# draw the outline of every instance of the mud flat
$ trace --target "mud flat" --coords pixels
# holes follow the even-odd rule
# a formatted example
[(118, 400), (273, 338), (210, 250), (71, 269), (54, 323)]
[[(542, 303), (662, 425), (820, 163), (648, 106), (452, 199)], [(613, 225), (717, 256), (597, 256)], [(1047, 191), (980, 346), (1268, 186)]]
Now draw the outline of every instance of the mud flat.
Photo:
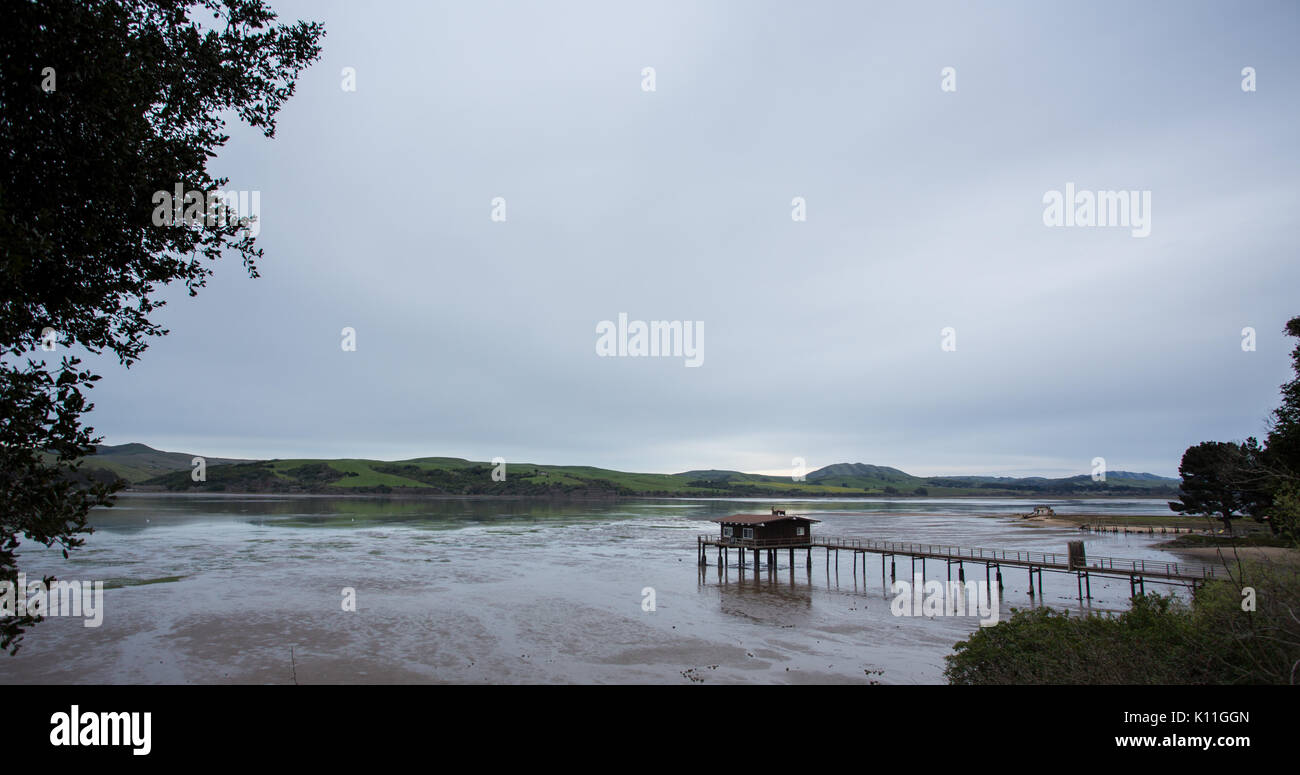
[(1300, 550), (1282, 547), (1254, 546), (1235, 547), (1231, 546), (1222, 546), (1218, 547), (1168, 547), (1168, 551), (1181, 555), (1202, 563), (1218, 563), (1222, 562), (1235, 563), (1238, 558), (1244, 561), (1258, 561), (1291, 565), (1300, 565)]
[(1051, 517), (1030, 517), (1019, 520), (1025, 525), (1038, 526), (1075, 528), (1094, 523), (1127, 527), (1133, 530), (1144, 531), (1153, 527), (1158, 534), (1160, 528), (1213, 529), (1221, 524), (1216, 520), (1208, 520), (1202, 517), (1188, 517), (1171, 513), (1168, 517), (1148, 514), (1057, 514)]
[[(1083, 539), (1092, 555), (1166, 561), (1178, 556), (1156, 546), (1162, 536), (1087, 533), (1066, 527), (1026, 529), (1016, 515), (1027, 507), (1018, 500), (839, 501), (672, 499), (580, 501), (207, 496), (201, 498), (133, 495), (91, 515), (96, 531), (66, 561), (57, 550), (23, 544), (24, 572), (106, 583), (102, 627), (85, 627), (78, 617), (52, 617), (30, 630), (17, 657), (0, 658), (0, 685), (26, 683), (732, 683), (941, 683), (945, 656), (979, 626), (979, 617), (901, 617), (893, 614), (889, 560), (815, 551), (812, 566), (781, 556), (776, 568), (718, 567), (715, 554), (703, 570), (695, 565), (696, 536), (717, 533), (716, 516), (780, 507), (819, 519), (813, 535), (1061, 553), (1069, 540)], [(1012, 608), (1043, 604), (1083, 611), (1074, 577), (1045, 573), (1033, 599), (1028, 596), (1028, 575), (1007, 570), (998, 616), (1009, 619)], [(1107, 523), (1114, 516), (1147, 513), (1146, 521), (1160, 522), (1163, 502), (1053, 501), (1053, 508)], [(1124, 610), (1132, 594), (1127, 579), (1092, 579), (1092, 609)], [(930, 561), (928, 578), (944, 578), (945, 563)], [(899, 579), (915, 570), (900, 560)]]

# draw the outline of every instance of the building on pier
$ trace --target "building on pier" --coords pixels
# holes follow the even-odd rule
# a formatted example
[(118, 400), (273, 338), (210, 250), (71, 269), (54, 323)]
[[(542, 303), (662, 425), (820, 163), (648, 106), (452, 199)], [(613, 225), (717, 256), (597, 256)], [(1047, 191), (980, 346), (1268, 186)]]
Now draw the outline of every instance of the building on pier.
[(721, 526), (719, 543), (745, 547), (779, 548), (812, 546), (811, 528), (818, 520), (796, 515), (788, 515), (785, 510), (773, 508), (770, 514), (738, 514), (712, 519)]

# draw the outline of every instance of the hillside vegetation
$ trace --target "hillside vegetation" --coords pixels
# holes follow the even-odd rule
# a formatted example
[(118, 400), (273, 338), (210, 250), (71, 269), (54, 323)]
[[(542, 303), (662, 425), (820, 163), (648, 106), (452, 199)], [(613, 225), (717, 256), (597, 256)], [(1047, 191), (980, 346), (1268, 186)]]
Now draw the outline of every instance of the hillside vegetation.
[(135, 488), (171, 491), (351, 493), (385, 493), (398, 492), (453, 495), (582, 496), (774, 497), (951, 496), (975, 495), (1074, 496), (1095, 495), (1162, 496), (1174, 494), (1176, 481), (1147, 474), (1109, 473), (1106, 482), (1094, 482), (1087, 476), (1062, 478), (916, 477), (894, 468), (855, 463), (834, 464), (809, 473), (804, 480), (726, 470), (696, 470), (673, 474), (631, 473), (593, 467), (508, 463), (503, 481), (494, 480), (492, 464), (455, 458), (431, 457), (399, 461), (356, 459), (306, 459), (251, 461), (207, 459), (205, 481), (195, 482), (191, 475), (192, 454), (161, 452), (138, 443), (103, 448), (86, 461), (86, 468), (112, 472)]

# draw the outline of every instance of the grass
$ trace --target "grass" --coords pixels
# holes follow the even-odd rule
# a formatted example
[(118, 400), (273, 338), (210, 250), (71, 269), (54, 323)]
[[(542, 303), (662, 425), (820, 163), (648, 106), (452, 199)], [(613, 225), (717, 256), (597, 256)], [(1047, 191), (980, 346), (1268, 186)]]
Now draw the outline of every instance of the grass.
[(1229, 547), (1293, 547), (1295, 542), (1260, 531), (1242, 535), (1231, 536), (1192, 534), (1182, 535), (1160, 544), (1161, 548)]

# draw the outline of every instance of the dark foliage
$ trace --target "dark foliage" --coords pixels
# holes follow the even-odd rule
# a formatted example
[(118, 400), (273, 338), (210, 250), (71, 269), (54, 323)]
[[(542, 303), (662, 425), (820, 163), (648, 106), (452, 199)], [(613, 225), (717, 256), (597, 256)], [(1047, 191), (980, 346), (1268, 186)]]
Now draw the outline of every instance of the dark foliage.
[(1240, 514), (1262, 515), (1269, 501), (1266, 475), (1260, 463), (1261, 449), (1252, 437), (1242, 444), (1231, 442), (1203, 442), (1186, 450), (1182, 459), (1179, 470), (1182, 480), (1179, 501), (1169, 503), (1171, 509), (1183, 514), (1212, 516), (1222, 520), (1225, 531), (1231, 532), (1231, 519)]
[[(237, 254), (252, 277), (261, 254), (248, 228), (233, 219), (199, 218), (154, 225), (155, 191), (213, 191), (227, 182), (208, 173), (207, 162), (226, 141), (224, 116), (229, 114), (273, 137), (276, 113), (293, 93), (296, 75), (319, 56), (320, 25), (299, 22), (280, 26), (262, 0), (44, 0), (6, 3), (0, 31), (0, 500), (0, 582), (17, 580), (17, 546), (22, 537), (67, 551), (81, 544), (90, 508), (110, 504), (115, 485), (76, 477), (77, 461), (93, 453), (98, 440), (81, 419), (92, 409), (84, 394), (99, 377), (81, 368), (76, 356), (47, 360), (40, 342), (94, 353), (109, 352), (129, 367), (164, 330), (148, 318), (163, 303), (153, 295), (159, 286), (180, 282), (194, 295), (211, 272), (210, 263), (228, 250)], [(7, 617), (0, 621), (0, 647), (13, 653), (30, 619)]]

